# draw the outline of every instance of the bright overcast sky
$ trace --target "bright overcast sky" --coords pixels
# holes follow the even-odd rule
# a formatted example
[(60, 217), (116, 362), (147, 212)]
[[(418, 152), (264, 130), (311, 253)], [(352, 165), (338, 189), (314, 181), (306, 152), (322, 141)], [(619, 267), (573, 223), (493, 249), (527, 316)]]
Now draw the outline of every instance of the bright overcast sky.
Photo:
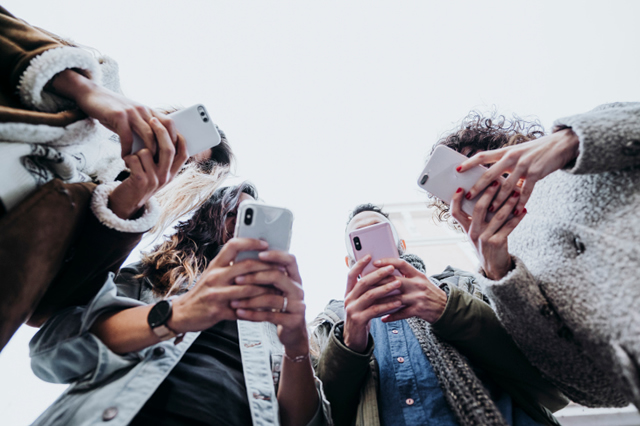
[[(3, 3), (9, 11), (33, 24), (95, 48), (119, 61), (123, 89), (129, 97), (152, 106), (205, 104), (213, 118), (226, 133), (238, 160), (235, 174), (256, 184), (265, 202), (290, 208), (296, 215), (291, 250), (297, 255), (306, 290), (307, 318), (312, 319), (329, 299), (343, 297), (345, 277), (343, 232), (349, 209), (362, 202), (388, 203), (424, 200), (414, 182), (435, 139), (473, 108), (497, 110), (540, 119), (547, 129), (555, 118), (581, 112), (606, 102), (639, 100), (640, 3), (633, 1), (460, 2), (296, 1), (112, 1), (107, 2), (12, 0)], [(0, 355), (0, 424), (19, 425), (33, 421), (65, 387), (42, 383), (30, 372), (27, 343), (34, 331), (24, 326)]]

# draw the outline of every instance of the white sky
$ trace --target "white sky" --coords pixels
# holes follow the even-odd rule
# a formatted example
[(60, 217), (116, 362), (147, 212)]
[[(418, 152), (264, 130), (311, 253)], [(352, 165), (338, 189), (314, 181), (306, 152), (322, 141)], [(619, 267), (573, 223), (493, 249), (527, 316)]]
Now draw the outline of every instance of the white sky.
[[(297, 256), (304, 281), (308, 319), (313, 318), (329, 299), (343, 296), (345, 276), (343, 231), (349, 209), (362, 202), (386, 203), (424, 200), (414, 183), (434, 140), (472, 109), (496, 107), (501, 111), (538, 117), (547, 128), (555, 118), (581, 112), (606, 102), (639, 100), (640, 38), (640, 3), (632, 1), (444, 2), (319, 1), (313, 2), (275, 1), (115, 1), (103, 2), (6, 0), (5, 8), (31, 23), (100, 50), (120, 62), (122, 87), (128, 96), (151, 106), (203, 103), (227, 135), (238, 158), (237, 175), (256, 184), (265, 202), (290, 208), (295, 216), (292, 250)], [(0, 424), (19, 425), (33, 421), (65, 388), (40, 382), (30, 371), (27, 344), (34, 331), (24, 326), (0, 355)]]

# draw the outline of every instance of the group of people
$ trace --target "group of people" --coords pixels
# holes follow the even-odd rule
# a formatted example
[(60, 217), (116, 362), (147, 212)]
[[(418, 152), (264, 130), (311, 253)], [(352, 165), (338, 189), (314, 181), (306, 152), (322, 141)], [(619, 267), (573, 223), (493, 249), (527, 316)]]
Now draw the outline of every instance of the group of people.
[[(255, 185), (222, 186), (234, 156), (225, 136), (218, 146), (189, 158), (184, 140), (166, 114), (127, 99), (120, 90), (115, 62), (30, 25), (0, 7), (0, 54), (3, 62), (0, 107), (0, 256), (5, 274), (0, 287), (0, 351), (23, 322), (40, 328), (30, 344), (33, 372), (45, 381), (71, 385), (34, 423), (40, 425), (110, 424), (347, 425), (558, 425), (553, 414), (571, 400), (588, 406), (640, 405), (640, 320), (634, 306), (640, 295), (635, 279), (640, 269), (638, 214), (640, 203), (640, 103), (609, 104), (556, 122), (548, 136), (537, 123), (471, 113), (458, 127), (437, 142), (470, 157), (457, 169), (460, 174), (477, 165), (490, 166), (473, 188), (459, 189), (451, 200), (431, 200), (438, 217), (465, 232), (478, 253), (481, 271), (465, 271), (452, 267), (428, 277), (423, 260), (408, 251), (394, 229), (400, 257), (374, 261), (375, 272), (363, 274), (372, 257), (356, 260), (348, 244), (345, 300), (333, 300), (307, 325), (302, 280), (293, 254), (270, 249), (264, 241), (232, 237), (240, 202), (259, 199)], [(168, 225), (186, 214), (191, 214), (136, 264), (121, 266), (146, 231), (161, 234)], [(349, 216), (345, 233), (390, 220), (380, 205), (358, 205)], [(471, 217), (459, 208), (463, 198), (478, 199)], [(258, 250), (260, 258), (234, 262), (239, 251)], [(144, 140), (146, 148), (131, 154), (133, 132)]]

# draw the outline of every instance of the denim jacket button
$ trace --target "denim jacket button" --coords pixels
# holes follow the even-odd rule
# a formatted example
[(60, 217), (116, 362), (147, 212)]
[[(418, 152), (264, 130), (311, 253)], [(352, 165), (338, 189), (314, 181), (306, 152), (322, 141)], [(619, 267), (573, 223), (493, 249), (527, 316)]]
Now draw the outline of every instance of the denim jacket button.
[(159, 357), (164, 355), (165, 354), (165, 350), (164, 347), (160, 346), (155, 348), (154, 347), (153, 354), (154, 356)]
[(113, 419), (117, 416), (118, 412), (118, 411), (117, 407), (110, 407), (106, 409), (105, 409), (102, 415), (102, 419), (105, 421), (109, 421)]

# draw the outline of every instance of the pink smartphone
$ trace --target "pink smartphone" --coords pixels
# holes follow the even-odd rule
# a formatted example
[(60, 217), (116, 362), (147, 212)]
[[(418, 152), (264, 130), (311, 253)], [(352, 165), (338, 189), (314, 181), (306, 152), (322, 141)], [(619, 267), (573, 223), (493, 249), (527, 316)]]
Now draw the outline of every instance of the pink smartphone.
[[(446, 146), (438, 146), (429, 160), (426, 165), (418, 180), (418, 185), (423, 189), (436, 197), (449, 204), (458, 188), (462, 188), (465, 192), (471, 189), (474, 185), (487, 170), (487, 168), (482, 166), (477, 166), (462, 173), (458, 173), (456, 169), (460, 164), (468, 159), (466, 156)], [(484, 192), (484, 190), (471, 200), (463, 199), (461, 209), (471, 217), (477, 201)], [(485, 220), (490, 221), (494, 214), (488, 211)], [(505, 178), (499, 177), (499, 183), (503, 182)]]
[[(356, 260), (360, 260), (368, 254), (372, 257), (370, 263), (363, 269), (362, 276), (367, 275), (379, 268), (373, 266), (373, 262), (380, 259), (389, 258), (399, 258), (399, 254), (390, 224), (386, 222), (376, 224), (358, 229), (349, 233), (349, 237), (352, 249)], [(380, 314), (379, 317), (384, 316), (402, 309), (405, 306), (401, 306), (392, 310)], [(400, 289), (389, 293), (389, 296), (400, 294)], [(402, 276), (396, 269), (393, 274), (398, 277)]]

